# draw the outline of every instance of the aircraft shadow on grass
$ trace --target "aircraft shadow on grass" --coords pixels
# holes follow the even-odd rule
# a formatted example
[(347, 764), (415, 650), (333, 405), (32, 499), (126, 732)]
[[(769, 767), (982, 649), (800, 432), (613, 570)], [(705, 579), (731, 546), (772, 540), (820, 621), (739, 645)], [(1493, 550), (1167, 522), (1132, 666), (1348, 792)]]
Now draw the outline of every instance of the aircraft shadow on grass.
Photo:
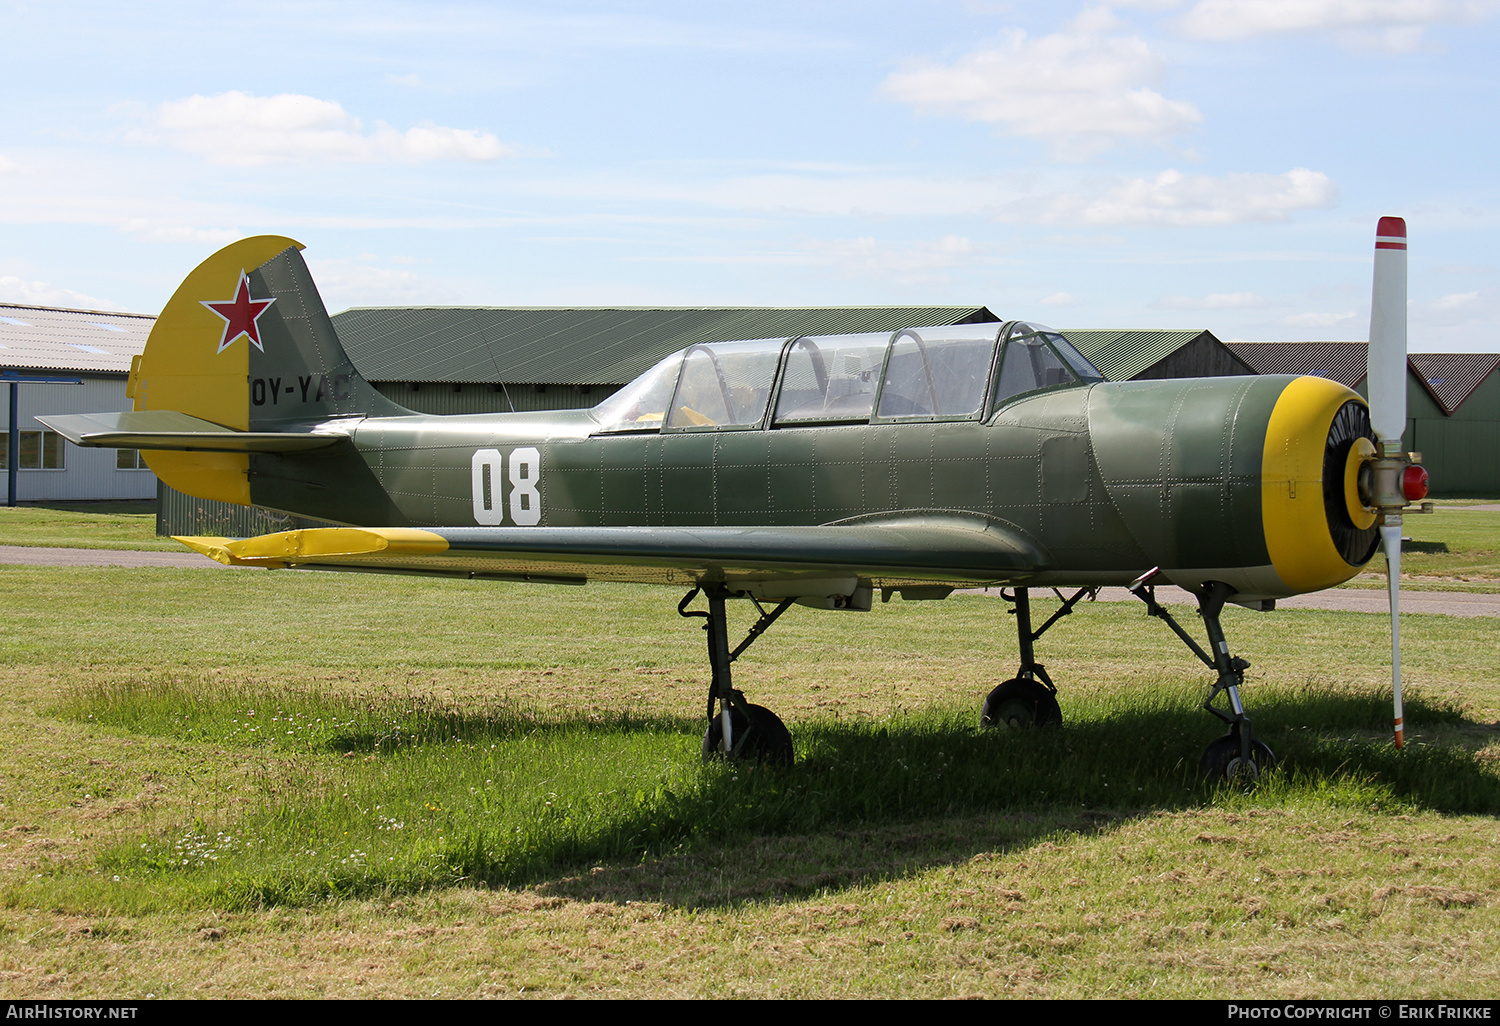
[[(709, 768), (694, 785), (663, 793), (591, 828), (544, 838), (522, 866), (476, 845), (448, 856), (455, 874), (473, 882), (537, 887), (548, 894), (605, 902), (654, 901), (691, 905), (730, 904), (846, 886), (963, 861), (983, 853), (1024, 848), (1061, 832), (1086, 835), (1160, 811), (1203, 807), (1223, 784), (1203, 780), (1196, 770), (1203, 720), (1191, 702), (1175, 708), (1126, 709), (1096, 720), (1072, 720), (1068, 730), (981, 731), (961, 722), (814, 722), (800, 726), (806, 755), (790, 768), (739, 763)], [(1315, 798), (1457, 814), (1500, 811), (1500, 781), (1457, 746), (1422, 744), (1423, 733), (1465, 723), (1454, 710), (1414, 697), (1408, 707), (1415, 736), (1401, 754), (1382, 736), (1387, 708), (1380, 696), (1310, 694), (1267, 703), (1256, 726), (1286, 753), (1278, 769), (1258, 786), (1304, 788)], [(686, 718), (536, 721), (525, 718), (453, 714), (442, 730), (420, 737), (371, 732), (338, 736), (328, 746), (334, 751), (388, 752), (407, 745), (489, 742), (556, 731), (599, 735), (667, 732), (697, 737), (697, 722)], [(708, 863), (730, 865), (731, 885), (701, 883)]]

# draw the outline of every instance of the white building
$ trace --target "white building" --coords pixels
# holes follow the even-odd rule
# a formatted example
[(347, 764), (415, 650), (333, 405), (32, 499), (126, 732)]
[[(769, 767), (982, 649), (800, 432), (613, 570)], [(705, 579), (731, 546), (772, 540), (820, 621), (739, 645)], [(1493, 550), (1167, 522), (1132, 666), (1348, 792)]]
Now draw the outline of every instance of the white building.
[[(0, 304), (0, 466), (7, 480), (0, 482), (0, 503), (9, 492), (9, 423), (14, 398), (19, 439), (19, 458), (15, 472), (17, 501), (125, 499), (148, 499), (156, 497), (156, 476), (140, 461), (136, 450), (86, 449), (73, 446), (34, 420), (36, 415), (122, 411), (133, 407), (124, 392), (133, 357), (142, 353), (155, 317), (145, 315)], [(80, 378), (81, 384), (27, 383), (24, 378), (42, 376)]]

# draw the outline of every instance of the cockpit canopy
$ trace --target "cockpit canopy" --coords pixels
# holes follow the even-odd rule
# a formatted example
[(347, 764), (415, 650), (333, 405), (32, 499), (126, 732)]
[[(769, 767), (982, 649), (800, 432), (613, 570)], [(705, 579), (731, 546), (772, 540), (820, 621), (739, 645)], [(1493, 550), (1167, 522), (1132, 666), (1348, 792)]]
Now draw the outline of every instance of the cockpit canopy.
[(1061, 334), (1039, 325), (1017, 321), (910, 329), (900, 331), (699, 344), (668, 357), (591, 411), (600, 433), (753, 429), (801, 424), (969, 420), (984, 419), (1001, 406), (1029, 393), (1104, 380), (1101, 374)]

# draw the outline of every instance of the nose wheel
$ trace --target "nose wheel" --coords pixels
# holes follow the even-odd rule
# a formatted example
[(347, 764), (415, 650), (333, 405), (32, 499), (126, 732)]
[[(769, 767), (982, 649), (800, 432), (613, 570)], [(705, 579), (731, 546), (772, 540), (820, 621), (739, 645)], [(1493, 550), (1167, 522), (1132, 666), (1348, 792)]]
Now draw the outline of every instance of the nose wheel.
[(1228, 725), (1228, 733), (1210, 744), (1200, 758), (1199, 773), (1209, 780), (1232, 779), (1253, 780), (1276, 765), (1276, 758), (1267, 745), (1253, 738), (1250, 721), (1239, 693), (1249, 663), (1244, 659), (1232, 656), (1220, 622), (1220, 614), (1233, 589), (1221, 582), (1206, 582), (1196, 590), (1200, 614), (1209, 638), (1212, 655), (1201, 647), (1155, 599), (1154, 581), (1160, 572), (1159, 568), (1153, 568), (1130, 585), (1129, 590), (1146, 604), (1149, 614), (1163, 620), (1204, 664), (1217, 672), (1217, 678), (1201, 707)]

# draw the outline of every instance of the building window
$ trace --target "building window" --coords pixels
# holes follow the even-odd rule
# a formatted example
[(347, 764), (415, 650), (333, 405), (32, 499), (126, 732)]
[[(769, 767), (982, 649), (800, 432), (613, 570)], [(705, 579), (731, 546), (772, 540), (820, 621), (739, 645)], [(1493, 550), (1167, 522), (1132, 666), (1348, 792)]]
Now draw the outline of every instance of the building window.
[(142, 470), (149, 469), (142, 456), (140, 450), (134, 449), (116, 449), (116, 468), (122, 470)]
[[(51, 469), (64, 469), (64, 439), (55, 432), (43, 430), (33, 431), (23, 431), (19, 433), (19, 455), (18, 468), (24, 470)], [(0, 470), (8, 470), (9, 448), (9, 432), (0, 432)]]

